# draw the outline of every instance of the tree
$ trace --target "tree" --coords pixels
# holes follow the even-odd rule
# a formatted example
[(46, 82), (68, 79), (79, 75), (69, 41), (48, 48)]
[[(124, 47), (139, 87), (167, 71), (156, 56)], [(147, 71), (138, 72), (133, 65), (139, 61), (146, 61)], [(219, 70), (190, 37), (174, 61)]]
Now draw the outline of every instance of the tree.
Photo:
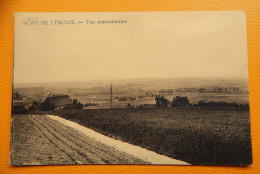
[(18, 92), (15, 92), (13, 95), (14, 100), (21, 100), (22, 97), (21, 96)]
[(165, 99), (165, 97), (164, 96), (156, 95), (155, 98), (156, 102), (156, 106), (159, 107), (167, 107), (167, 105), (169, 102), (169, 100)]
[(47, 101), (40, 103), (40, 109), (46, 111), (56, 110), (55, 109), (55, 104), (49, 101), (50, 100), (45, 100)]
[(172, 107), (186, 107), (190, 106), (190, 103), (188, 97), (184, 96), (185, 97), (176, 96), (175, 98), (174, 96), (172, 103)]
[(75, 109), (83, 109), (83, 104), (78, 101), (77, 99), (73, 99), (73, 104)]

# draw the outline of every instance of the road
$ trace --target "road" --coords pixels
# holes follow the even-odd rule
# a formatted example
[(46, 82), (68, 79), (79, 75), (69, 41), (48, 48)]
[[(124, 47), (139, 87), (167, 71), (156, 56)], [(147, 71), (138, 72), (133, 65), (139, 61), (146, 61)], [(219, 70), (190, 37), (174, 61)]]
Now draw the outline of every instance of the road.
[(10, 157), (12, 160), (11, 165), (43, 165), (76, 164), (148, 164), (150, 163), (118, 150), (114, 148), (106, 145), (92, 138), (88, 137), (82, 133), (74, 129), (44, 115), (14, 115), (12, 122), (12, 146), (11, 150), (12, 152)]

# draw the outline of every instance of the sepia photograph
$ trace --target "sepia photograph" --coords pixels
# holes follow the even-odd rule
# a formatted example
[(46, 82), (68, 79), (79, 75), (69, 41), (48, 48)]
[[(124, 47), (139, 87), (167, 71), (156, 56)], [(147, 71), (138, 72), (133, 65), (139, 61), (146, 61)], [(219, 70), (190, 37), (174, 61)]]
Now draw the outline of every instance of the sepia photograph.
[(244, 11), (185, 11), (181, 12), (53, 12), (49, 13), (37, 12), (15, 12), (13, 84), (10, 155), (9, 164), (15, 166), (42, 165), (91, 165), (95, 164), (144, 165), (210, 165), (233, 166), (249, 166), (253, 164), (251, 142), (248, 76), (248, 64), (246, 15)]

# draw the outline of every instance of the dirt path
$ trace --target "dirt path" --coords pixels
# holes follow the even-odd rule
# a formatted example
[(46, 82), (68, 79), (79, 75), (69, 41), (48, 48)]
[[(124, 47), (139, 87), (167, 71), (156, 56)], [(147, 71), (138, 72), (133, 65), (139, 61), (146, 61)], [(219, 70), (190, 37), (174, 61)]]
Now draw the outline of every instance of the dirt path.
[(99, 142), (92, 138), (90, 138), (78, 131), (46, 116), (42, 115), (14, 115), (12, 123), (12, 130), (13, 136), (11, 153), (12, 165), (47, 165), (70, 164), (149, 164), (149, 163), (140, 159)]

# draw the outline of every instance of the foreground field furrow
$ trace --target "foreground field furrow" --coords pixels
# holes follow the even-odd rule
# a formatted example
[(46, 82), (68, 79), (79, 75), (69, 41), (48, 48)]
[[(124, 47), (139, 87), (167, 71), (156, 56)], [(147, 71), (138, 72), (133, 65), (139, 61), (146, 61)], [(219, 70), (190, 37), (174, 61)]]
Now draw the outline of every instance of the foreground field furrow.
[(38, 122), (40, 122), (41, 125), (52, 135), (62, 143), (65, 147), (66, 151), (72, 151), (73, 157), (77, 160), (74, 160), (78, 163), (87, 164), (97, 164), (95, 163), (101, 164), (105, 164), (106, 162), (106, 161), (101, 159), (98, 155), (86, 148), (83, 148), (84, 145), (77, 143), (78, 142), (78, 138), (68, 138), (70, 137), (66, 135), (66, 129), (63, 128), (66, 126), (62, 125), (56, 126), (59, 127), (63, 127), (59, 130), (56, 130), (58, 129), (52, 127), (46, 123), (48, 119), (47, 117), (45, 122), (39, 119), (39, 117), (36, 117)]
[(51, 165), (60, 164), (148, 164), (148, 162), (140, 159), (99, 142), (94, 139), (87, 136), (70, 127), (63, 124), (44, 115), (13, 115), (12, 132), (11, 157), (12, 165), (44, 165), (53, 164)]
[[(56, 121), (52, 120), (51, 120), (47, 117), (39, 117), (38, 115), (37, 119), (42, 122), (42, 124), (48, 126), (50, 132), (55, 132), (56, 136), (60, 137), (61, 140), (65, 142), (69, 147), (78, 152), (78, 153), (86, 158), (93, 163), (104, 164), (110, 163), (110, 161), (113, 163), (118, 163), (120, 162), (116, 159), (104, 153), (104, 156), (107, 156), (107, 159), (102, 156), (99, 156), (97, 152), (102, 150), (96, 148), (92, 148), (94, 147), (90, 145), (95, 143), (92, 142), (94, 141), (89, 138), (85, 136), (86, 137), (80, 137), (80, 132), (77, 132), (66, 126), (60, 126)], [(85, 138), (85, 141), (81, 140)]]
[(68, 156), (67, 152), (60, 148), (56, 144), (52, 143), (47, 138), (37, 126), (33, 122), (30, 116), (18, 115), (12, 119), (12, 129), (13, 135), (12, 133), (11, 152), (11, 165), (41, 165), (46, 164), (44, 165), (52, 164), (50, 165), (69, 164), (74, 164), (75, 162), (72, 158)]
[(54, 140), (50, 138), (47, 133), (41, 130), (41, 128), (37, 123), (33, 122), (33, 125), (34, 123), (36, 129), (41, 132), (42, 135), (48, 140), (50, 144), (52, 144), (58, 149), (66, 154), (66, 156), (68, 156), (74, 164), (76, 164), (76, 160), (73, 158), (73, 154), (72, 154), (65, 150), (64, 149), (62, 145), (60, 147), (60, 144), (54, 141), (52, 141)]
[(75, 164), (83, 162), (87, 163), (91, 163), (85, 159), (76, 151), (64, 142), (58, 137), (51, 133), (47, 128), (37, 121), (37, 119), (33, 118), (33, 121), (34, 123), (39, 129), (42, 133), (50, 142), (50, 143), (54, 144), (54, 146), (66, 153), (71, 159), (74, 163)]
[[(118, 164), (123, 162), (124, 164), (125, 157), (126, 155), (122, 152), (120, 152), (120, 155), (114, 156), (110, 155), (116, 152), (114, 151), (117, 151), (113, 148), (109, 148), (111, 147), (104, 148), (104, 144), (103, 146), (98, 142), (92, 143), (95, 141), (85, 136), (81, 132), (77, 132), (71, 128), (67, 126), (62, 126), (62, 129), (61, 127), (57, 121), (53, 120), (51, 120), (47, 117), (38, 117), (38, 119), (44, 121), (45, 124), (52, 128), (56, 132), (60, 132), (58, 133), (69, 141), (74, 143), (79, 147), (86, 151), (89, 151), (94, 158), (95, 158), (95, 161), (99, 163), (100, 164)], [(97, 151), (98, 152), (102, 154), (102, 156), (98, 155)], [(100, 159), (98, 162), (96, 159)]]

